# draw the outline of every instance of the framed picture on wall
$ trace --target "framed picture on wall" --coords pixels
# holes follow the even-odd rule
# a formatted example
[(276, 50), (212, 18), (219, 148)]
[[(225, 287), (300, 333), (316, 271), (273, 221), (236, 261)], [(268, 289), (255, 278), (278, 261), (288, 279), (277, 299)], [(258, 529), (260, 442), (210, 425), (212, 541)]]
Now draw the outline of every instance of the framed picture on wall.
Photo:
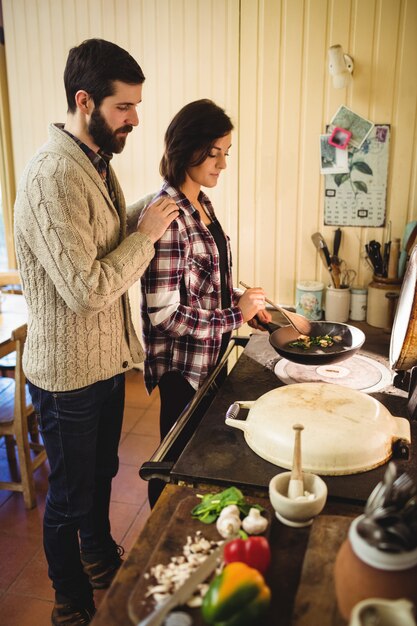
[(336, 128), (343, 129), (350, 132), (349, 143), (352, 148), (359, 149), (374, 127), (374, 123), (357, 114), (347, 107), (343, 105), (341, 105), (329, 124), (329, 132), (333, 133)]
[(344, 173), (349, 171), (348, 166), (348, 154), (346, 150), (340, 150), (333, 144), (329, 143), (331, 136), (330, 134), (320, 135), (320, 172), (323, 174), (329, 174)]
[(384, 226), (386, 217), (386, 199), (390, 134), (390, 124), (376, 124), (363, 142), (360, 149), (347, 149), (348, 170), (343, 173), (333, 173), (325, 175), (324, 207), (324, 221), (325, 225), (379, 227)]

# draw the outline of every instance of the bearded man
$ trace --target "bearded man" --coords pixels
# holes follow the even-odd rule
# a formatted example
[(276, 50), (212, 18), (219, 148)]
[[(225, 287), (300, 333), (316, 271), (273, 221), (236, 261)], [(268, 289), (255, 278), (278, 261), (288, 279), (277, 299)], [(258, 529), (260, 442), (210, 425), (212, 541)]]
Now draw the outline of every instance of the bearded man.
[(23, 363), (50, 466), (49, 488), (44, 515), (44, 546), (55, 595), (52, 625), (81, 626), (89, 623), (95, 611), (92, 589), (108, 587), (122, 561), (120, 548), (112, 538), (109, 519), (111, 483), (118, 470), (118, 450), (124, 407), (125, 372), (145, 357), (131, 321), (127, 290), (143, 274), (154, 254), (154, 244), (179, 213), (171, 198), (160, 199), (139, 217), (134, 207), (127, 211), (123, 194), (110, 163), (113, 154), (122, 152), (128, 135), (139, 122), (137, 108), (142, 99), (143, 71), (129, 53), (113, 43), (98, 39), (91, 39), (70, 50), (64, 74), (68, 108), (66, 124), (50, 124), (49, 140), (28, 163), (20, 183), (15, 206), (15, 242), (24, 293), (28, 307), (28, 332)]

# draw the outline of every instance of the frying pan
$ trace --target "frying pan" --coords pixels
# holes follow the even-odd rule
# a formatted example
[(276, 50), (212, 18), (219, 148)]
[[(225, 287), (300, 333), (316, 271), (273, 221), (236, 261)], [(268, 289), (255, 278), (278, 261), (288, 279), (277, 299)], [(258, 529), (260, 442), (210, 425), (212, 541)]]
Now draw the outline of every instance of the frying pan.
[(271, 323), (262, 325), (270, 334), (269, 340), (271, 345), (279, 355), (290, 361), (306, 365), (321, 365), (338, 362), (346, 359), (352, 356), (363, 344), (365, 340), (365, 336), (363, 332), (355, 327), (345, 324), (327, 321), (323, 322), (316, 322), (312, 321), (310, 336), (324, 336), (322, 335), (339, 336), (342, 338), (340, 342), (336, 342), (331, 346), (327, 348), (315, 347), (308, 349), (293, 347), (287, 345), (299, 338), (299, 333), (290, 325), (281, 326)]

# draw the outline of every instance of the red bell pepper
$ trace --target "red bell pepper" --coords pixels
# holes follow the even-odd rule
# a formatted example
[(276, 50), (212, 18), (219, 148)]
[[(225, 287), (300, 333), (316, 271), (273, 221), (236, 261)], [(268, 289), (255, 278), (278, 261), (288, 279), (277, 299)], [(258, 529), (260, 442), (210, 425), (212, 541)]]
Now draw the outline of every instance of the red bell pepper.
[(227, 543), (224, 548), (224, 559), (225, 563), (242, 562), (264, 574), (268, 568), (271, 560), (271, 552), (269, 544), (266, 538), (262, 536), (251, 536), (246, 539), (237, 538)]

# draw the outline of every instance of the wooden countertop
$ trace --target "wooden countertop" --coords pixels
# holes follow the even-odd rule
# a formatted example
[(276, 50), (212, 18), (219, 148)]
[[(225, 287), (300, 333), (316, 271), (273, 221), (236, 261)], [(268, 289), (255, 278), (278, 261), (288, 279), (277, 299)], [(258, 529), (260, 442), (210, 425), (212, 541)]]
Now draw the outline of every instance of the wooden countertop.
[[(252, 496), (269, 511), (271, 521), (270, 540), (273, 556), (273, 564), (266, 579), (272, 590), (272, 602), (267, 620), (263, 626), (342, 626), (347, 624), (338, 613), (333, 588), (332, 572), (334, 558), (352, 519), (361, 513), (361, 508), (348, 504), (328, 502), (323, 512), (315, 521), (312, 527), (294, 529), (281, 524), (274, 516), (268, 499), (264, 496)], [(169, 526), (179, 504), (185, 499), (196, 495), (197, 491), (184, 486), (167, 485), (149, 519), (108, 592), (104, 598), (91, 626), (126, 626), (133, 623), (129, 615), (129, 599), (135, 600), (134, 586), (143, 584), (139, 577), (148, 569), (147, 565), (163, 533), (180, 532), (184, 534), (184, 544), (188, 530), (186, 522), (182, 528)], [(198, 609), (193, 611), (194, 626), (202, 624)], [(141, 611), (140, 606), (135, 606), (134, 611)], [(204, 524), (199, 524), (204, 535)]]

